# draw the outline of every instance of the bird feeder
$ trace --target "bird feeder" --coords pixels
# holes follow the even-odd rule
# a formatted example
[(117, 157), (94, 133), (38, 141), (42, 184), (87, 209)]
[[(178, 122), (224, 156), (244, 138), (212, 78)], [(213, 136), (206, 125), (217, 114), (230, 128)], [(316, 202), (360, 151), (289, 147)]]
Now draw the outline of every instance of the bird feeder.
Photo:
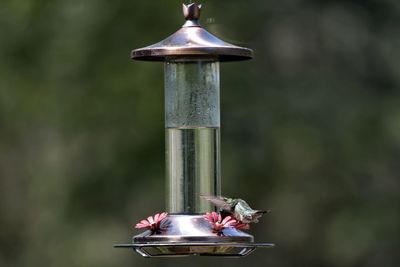
[(120, 244), (115, 247), (129, 247), (145, 257), (200, 255), (225, 256), (246, 256), (258, 247), (270, 247), (274, 245), (263, 243), (255, 243), (253, 236), (234, 227), (227, 227), (218, 232), (214, 231), (203, 215), (215, 209), (213, 205), (201, 196), (221, 196), (220, 161), (220, 84), (219, 67), (221, 62), (247, 60), (252, 58), (253, 50), (230, 44), (219, 39), (202, 28), (199, 23), (201, 5), (193, 3), (188, 5), (183, 5), (183, 11), (186, 22), (177, 32), (158, 43), (132, 51), (131, 57), (135, 60), (164, 62), (165, 70), (165, 130), (166, 152), (166, 205), (167, 217), (158, 231), (146, 231), (134, 237), (131, 244)]

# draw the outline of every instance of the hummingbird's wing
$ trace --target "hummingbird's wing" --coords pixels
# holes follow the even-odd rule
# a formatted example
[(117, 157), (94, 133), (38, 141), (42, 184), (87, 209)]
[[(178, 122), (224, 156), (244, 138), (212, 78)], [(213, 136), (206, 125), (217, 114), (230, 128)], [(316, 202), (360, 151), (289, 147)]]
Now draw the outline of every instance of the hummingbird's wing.
[(201, 197), (209, 201), (215, 205), (217, 207), (223, 210), (225, 210), (231, 212), (232, 210), (232, 204), (228, 202), (228, 198), (223, 197), (219, 196), (204, 196), (202, 195)]

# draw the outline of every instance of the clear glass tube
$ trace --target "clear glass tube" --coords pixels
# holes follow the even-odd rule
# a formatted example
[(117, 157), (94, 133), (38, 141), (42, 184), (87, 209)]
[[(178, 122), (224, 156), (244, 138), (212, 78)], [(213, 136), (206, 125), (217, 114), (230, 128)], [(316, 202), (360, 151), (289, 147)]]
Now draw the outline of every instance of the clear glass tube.
[(167, 210), (171, 213), (180, 213), (191, 214), (202, 213), (212, 210), (212, 205), (199, 196), (204, 195), (220, 195), (220, 118), (219, 95), (219, 62), (211, 59), (193, 60), (176, 60), (170, 59), (165, 64), (165, 113), (166, 135), (166, 165), (167, 187)]

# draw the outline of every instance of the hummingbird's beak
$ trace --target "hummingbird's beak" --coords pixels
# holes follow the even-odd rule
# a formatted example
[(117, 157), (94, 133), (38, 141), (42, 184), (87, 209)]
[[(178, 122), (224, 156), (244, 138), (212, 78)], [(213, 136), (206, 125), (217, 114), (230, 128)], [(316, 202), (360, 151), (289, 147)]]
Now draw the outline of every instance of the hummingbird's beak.
[(271, 212), (271, 210), (267, 210), (265, 211), (259, 210), (261, 211), (257, 211), (256, 214), (265, 214)]

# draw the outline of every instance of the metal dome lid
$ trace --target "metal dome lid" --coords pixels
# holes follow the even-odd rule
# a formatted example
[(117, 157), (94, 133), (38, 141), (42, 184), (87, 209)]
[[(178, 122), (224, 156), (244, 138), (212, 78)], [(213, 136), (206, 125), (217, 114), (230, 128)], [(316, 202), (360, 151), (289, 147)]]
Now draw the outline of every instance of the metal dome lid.
[(200, 16), (201, 5), (193, 3), (188, 5), (183, 4), (183, 11), (186, 21), (182, 28), (167, 38), (155, 44), (142, 48), (136, 49), (131, 52), (131, 58), (136, 60), (151, 61), (165, 61), (167, 57), (180, 58), (202, 58), (217, 57), (219, 61), (232, 61), (247, 60), (253, 58), (253, 50), (246, 48), (237, 46), (223, 41), (210, 33), (200, 26), (198, 21)]

